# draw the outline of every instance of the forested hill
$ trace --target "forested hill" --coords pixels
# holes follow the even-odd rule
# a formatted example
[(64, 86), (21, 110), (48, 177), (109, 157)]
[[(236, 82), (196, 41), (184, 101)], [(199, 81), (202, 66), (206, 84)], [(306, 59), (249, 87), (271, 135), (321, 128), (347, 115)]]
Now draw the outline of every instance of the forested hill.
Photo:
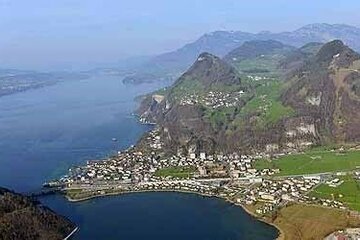
[(68, 236), (76, 227), (75, 225), (65, 218), (58, 215), (51, 210), (30, 198), (13, 192), (4, 188), (0, 188), (0, 240), (61, 240)]

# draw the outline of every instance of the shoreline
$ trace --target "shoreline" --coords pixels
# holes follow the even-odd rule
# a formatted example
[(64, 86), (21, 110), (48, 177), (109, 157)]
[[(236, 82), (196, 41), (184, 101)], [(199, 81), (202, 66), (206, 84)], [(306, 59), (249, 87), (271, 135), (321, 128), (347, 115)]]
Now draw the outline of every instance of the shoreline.
[(212, 198), (216, 198), (222, 200), (235, 206), (238, 207), (242, 208), (247, 214), (253, 217), (257, 220), (269, 225), (275, 228), (278, 232), (278, 236), (275, 240), (284, 240), (285, 238), (285, 234), (283, 230), (278, 226), (277, 225), (262, 218), (258, 216), (247, 208), (245, 205), (234, 202), (227, 198), (224, 198), (220, 196), (201, 193), (192, 191), (178, 190), (144, 190), (140, 191), (127, 191), (115, 193), (110, 193), (99, 195), (95, 195), (87, 197), (76, 199), (74, 199), (66, 195), (65, 194), (66, 199), (70, 202), (77, 203), (87, 201), (92, 199), (105, 197), (118, 196), (125, 194), (147, 193), (162, 193), (166, 192), (170, 193), (174, 193), (193, 194), (198, 195), (204, 197)]
[[(163, 193), (165, 192), (172, 193), (195, 194), (199, 196), (211, 198), (216, 198), (224, 201), (236, 207), (239, 207), (246, 212), (245, 213), (249, 215), (258, 221), (262, 222), (276, 229), (278, 235), (275, 240), (285, 240), (285, 232), (278, 226), (272, 222), (271, 222), (266, 219), (259, 216), (254, 212), (247, 208), (246, 205), (233, 201), (228, 198), (217, 195), (202, 193), (193, 191), (165, 189), (164, 190), (159, 189), (155, 190), (128, 191), (117, 192), (101, 194), (96, 194), (76, 199), (77, 198), (72, 198), (66, 194), (64, 196), (69, 202), (76, 203), (91, 200), (97, 198), (117, 196), (124, 194), (148, 193)], [(144, 122), (140, 120), (140, 115), (134, 112), (130, 115), (134, 116), (139, 124), (153, 127), (158, 124), (155, 122)], [(137, 146), (142, 140), (142, 138), (150, 131), (146, 131), (137, 141), (134, 145), (132, 145), (125, 149), (129, 149)], [(144, 95), (148, 95), (148, 93)]]
[(248, 214), (254, 217), (259, 221), (261, 221), (267, 224), (272, 226), (278, 230), (279, 234), (279, 236), (275, 239), (278, 240), (285, 240), (285, 234), (283, 230), (278, 226), (275, 224), (257, 216), (256, 214), (249, 210), (246, 206), (242, 204), (234, 203), (234, 205), (235, 205), (242, 208)]

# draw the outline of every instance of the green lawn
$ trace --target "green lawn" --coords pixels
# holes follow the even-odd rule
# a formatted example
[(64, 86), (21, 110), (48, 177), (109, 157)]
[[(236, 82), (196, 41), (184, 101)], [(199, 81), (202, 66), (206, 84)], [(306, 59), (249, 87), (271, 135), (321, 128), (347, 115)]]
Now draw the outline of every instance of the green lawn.
[(164, 168), (160, 169), (155, 172), (155, 176), (160, 177), (167, 177), (169, 176), (179, 178), (186, 178), (190, 177), (194, 174), (195, 170), (195, 168), (193, 167), (170, 167), (168, 168)]
[(285, 156), (278, 159), (271, 160), (260, 160), (255, 163), (255, 168), (259, 169), (270, 168), (275, 168), (280, 169), (279, 175), (289, 175), (310, 174), (327, 172), (331, 172), (351, 170), (360, 167), (360, 151), (350, 151), (343, 153), (332, 152), (328, 151), (323, 151), (311, 150), (303, 154), (297, 154)]
[(360, 186), (359, 182), (355, 180), (352, 176), (349, 175), (341, 178), (344, 182), (339, 186), (334, 188), (329, 186), (325, 184), (323, 184), (318, 187), (311, 192), (310, 195), (318, 198), (327, 199), (331, 199), (337, 200), (344, 203), (345, 204), (351, 209), (358, 211), (360, 211)]

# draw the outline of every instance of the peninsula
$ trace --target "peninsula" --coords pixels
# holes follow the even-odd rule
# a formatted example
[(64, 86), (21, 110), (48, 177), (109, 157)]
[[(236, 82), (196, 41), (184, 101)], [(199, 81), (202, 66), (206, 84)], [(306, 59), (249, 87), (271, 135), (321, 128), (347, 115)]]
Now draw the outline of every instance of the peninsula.
[[(278, 227), (281, 239), (322, 239), (338, 230), (360, 227), (359, 183), (360, 179), (360, 123), (359, 119), (360, 101), (359, 89), (360, 77), (360, 55), (339, 41), (333, 41), (326, 44), (310, 43), (298, 49), (275, 41), (251, 41), (230, 53), (223, 59), (208, 53), (201, 54), (193, 65), (170, 87), (145, 96), (137, 112), (142, 123), (157, 123), (153, 130), (143, 136), (136, 145), (105, 160), (88, 161), (86, 165), (70, 169), (67, 175), (53, 182), (46, 183), (47, 187), (61, 187), (70, 201), (80, 201), (95, 197), (132, 192), (155, 191), (183, 191), (222, 198), (243, 207), (254, 216)], [(345, 233), (355, 237), (360, 232), (356, 229)]]

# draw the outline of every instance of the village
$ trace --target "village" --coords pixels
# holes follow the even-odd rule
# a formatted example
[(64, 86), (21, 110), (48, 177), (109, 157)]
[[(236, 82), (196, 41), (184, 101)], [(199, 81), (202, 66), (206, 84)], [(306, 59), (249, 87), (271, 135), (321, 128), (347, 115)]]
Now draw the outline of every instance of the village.
[(231, 92), (232, 93), (217, 91), (211, 91), (207, 93), (205, 94), (207, 95), (192, 94), (188, 94), (181, 98), (180, 101), (180, 105), (192, 105), (201, 104), (205, 106), (210, 108), (215, 109), (222, 107), (234, 107), (238, 105), (242, 102), (241, 100), (242, 96), (246, 93), (242, 90), (239, 91)]
[[(88, 161), (86, 165), (70, 169), (69, 174), (63, 177), (57, 182), (64, 186), (64, 189), (70, 193), (78, 193), (69, 195), (75, 201), (103, 195), (131, 192), (154, 191), (172, 191), (191, 192), (209, 196), (221, 197), (231, 202), (245, 206), (255, 206), (255, 213), (259, 216), (265, 216), (271, 214), (281, 207), (291, 202), (320, 205), (324, 207), (343, 209), (347, 208), (344, 204), (334, 199), (323, 199), (309, 196), (310, 192), (322, 183), (335, 187), (341, 183), (340, 179), (330, 174), (318, 174), (299, 176), (276, 176), (280, 169), (269, 169), (257, 170), (254, 166), (254, 162), (263, 157), (260, 153), (254, 156), (239, 154), (235, 153), (226, 155), (222, 154), (212, 155), (191, 153), (187, 156), (175, 155), (167, 157), (161, 156), (163, 144), (158, 130), (154, 129), (150, 132), (145, 140), (149, 149), (143, 152), (133, 147), (106, 160)], [(359, 177), (360, 173), (356, 172), (355, 176)]]

